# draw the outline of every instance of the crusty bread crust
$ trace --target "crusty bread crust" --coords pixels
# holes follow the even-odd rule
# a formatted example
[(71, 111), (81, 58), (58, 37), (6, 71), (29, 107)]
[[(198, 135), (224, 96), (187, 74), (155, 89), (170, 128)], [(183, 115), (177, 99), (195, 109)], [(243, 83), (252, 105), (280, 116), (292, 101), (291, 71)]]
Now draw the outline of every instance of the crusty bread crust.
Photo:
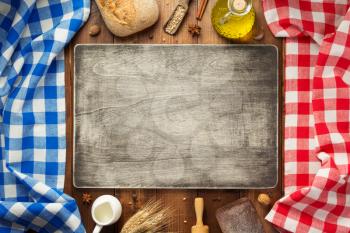
[(95, 0), (103, 18), (108, 29), (115, 35), (120, 37), (124, 37), (143, 30), (151, 26), (158, 20), (159, 14), (159, 9), (156, 0)]

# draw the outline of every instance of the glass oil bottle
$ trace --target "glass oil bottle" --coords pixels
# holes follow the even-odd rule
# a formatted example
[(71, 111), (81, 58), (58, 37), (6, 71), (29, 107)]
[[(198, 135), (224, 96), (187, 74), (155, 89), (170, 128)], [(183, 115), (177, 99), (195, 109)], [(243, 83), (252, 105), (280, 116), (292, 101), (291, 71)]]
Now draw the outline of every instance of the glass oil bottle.
[(254, 9), (252, 6), (252, 0), (217, 0), (216, 4), (212, 10), (211, 16), (211, 20), (214, 28), (220, 35), (229, 39), (233, 39), (237, 40), (245, 37), (251, 32), (255, 21), (255, 14)]

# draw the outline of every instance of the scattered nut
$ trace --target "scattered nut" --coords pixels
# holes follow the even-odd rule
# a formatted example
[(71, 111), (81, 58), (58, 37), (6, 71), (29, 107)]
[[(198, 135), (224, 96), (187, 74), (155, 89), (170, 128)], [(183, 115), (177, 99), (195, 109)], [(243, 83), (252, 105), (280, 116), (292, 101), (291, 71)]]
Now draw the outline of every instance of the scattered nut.
[(96, 25), (92, 25), (89, 29), (89, 35), (92, 36), (96, 36), (100, 33), (101, 29), (100, 26), (95, 24)]
[(186, 196), (185, 198), (184, 196), (182, 200), (184, 201), (187, 200)]
[(261, 32), (255, 36), (254, 39), (255, 40), (259, 41), (263, 39), (264, 38), (264, 34), (265, 33)]
[(149, 35), (149, 39), (153, 39), (154, 36), (151, 34)]
[(187, 222), (187, 220), (182, 221), (186, 224)]
[(268, 194), (260, 193), (262, 194), (259, 194), (258, 198), (258, 202), (263, 205), (267, 206), (271, 204), (271, 199)]

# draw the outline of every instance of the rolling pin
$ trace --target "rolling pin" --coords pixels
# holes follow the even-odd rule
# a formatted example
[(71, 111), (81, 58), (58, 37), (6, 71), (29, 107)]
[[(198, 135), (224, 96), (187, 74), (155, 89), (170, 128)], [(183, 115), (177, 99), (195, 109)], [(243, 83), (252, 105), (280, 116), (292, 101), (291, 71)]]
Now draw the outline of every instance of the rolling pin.
[(204, 206), (204, 202), (203, 198), (195, 198), (195, 202), (194, 203), (195, 207), (196, 219), (196, 225), (192, 226), (191, 233), (209, 233), (209, 228), (208, 226), (203, 224), (203, 216)]

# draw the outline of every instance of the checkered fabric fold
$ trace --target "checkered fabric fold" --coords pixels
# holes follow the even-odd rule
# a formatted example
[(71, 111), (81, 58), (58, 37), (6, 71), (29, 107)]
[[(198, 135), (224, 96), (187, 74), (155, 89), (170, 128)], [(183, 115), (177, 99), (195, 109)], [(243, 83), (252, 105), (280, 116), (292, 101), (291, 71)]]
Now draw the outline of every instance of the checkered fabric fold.
[(350, 185), (349, 181), (350, 161), (350, 1), (344, 0), (263, 0), (265, 16), (270, 28), (274, 35), (280, 37), (286, 37), (285, 83), (285, 121), (284, 150), (285, 172), (284, 183), (286, 196), (276, 203), (266, 218), (283, 231), (294, 232), (350, 232)]
[(89, 0), (0, 0), (0, 127), (0, 154), (1, 158), (0, 175), (0, 232), (23, 232), (30, 229), (40, 232), (85, 232), (75, 200), (62, 192), (64, 183), (65, 165), (65, 105), (63, 48), (82, 25), (89, 15)]

